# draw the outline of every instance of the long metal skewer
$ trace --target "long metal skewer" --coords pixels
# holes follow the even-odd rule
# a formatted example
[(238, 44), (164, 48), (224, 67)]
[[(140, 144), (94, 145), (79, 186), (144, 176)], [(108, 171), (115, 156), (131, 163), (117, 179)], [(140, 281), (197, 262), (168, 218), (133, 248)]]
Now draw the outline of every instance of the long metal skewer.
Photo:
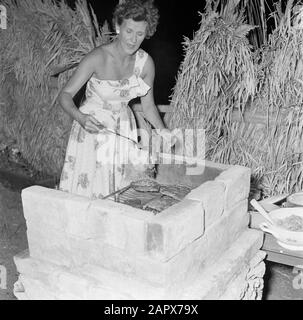
[(101, 132), (103, 130), (105, 130), (111, 133), (124, 138), (132, 142), (138, 146), (139, 146), (139, 143), (136, 141), (124, 135), (123, 135), (116, 131), (108, 128), (103, 127), (105, 128), (101, 128)]
[(111, 193), (106, 196), (105, 196), (101, 199), (106, 199), (114, 195), (120, 194), (121, 193), (125, 191), (131, 187), (131, 185), (129, 185), (121, 189), (117, 190), (116, 191)]

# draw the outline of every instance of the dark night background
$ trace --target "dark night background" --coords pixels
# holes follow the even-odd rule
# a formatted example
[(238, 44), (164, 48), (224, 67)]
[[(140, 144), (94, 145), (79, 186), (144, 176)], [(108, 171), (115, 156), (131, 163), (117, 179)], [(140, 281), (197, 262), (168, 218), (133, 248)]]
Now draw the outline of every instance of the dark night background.
[[(156, 34), (150, 39), (143, 41), (142, 48), (150, 54), (154, 60), (156, 68), (156, 74), (154, 86), (155, 104), (168, 104), (170, 95), (175, 84), (177, 73), (184, 56), (183, 46), (184, 36), (188, 37), (192, 39), (194, 32), (199, 29), (200, 16), (198, 12), (204, 10), (205, 0), (196, 0), (198, 1), (189, 0), (183, 3), (176, 0), (155, 0), (154, 3), (158, 7), (160, 15), (160, 19)], [(119, 2), (118, 0), (87, 0), (92, 7), (101, 26), (106, 19), (111, 25), (112, 13), (115, 7)], [(74, 0), (68, 0), (67, 3), (73, 6)]]

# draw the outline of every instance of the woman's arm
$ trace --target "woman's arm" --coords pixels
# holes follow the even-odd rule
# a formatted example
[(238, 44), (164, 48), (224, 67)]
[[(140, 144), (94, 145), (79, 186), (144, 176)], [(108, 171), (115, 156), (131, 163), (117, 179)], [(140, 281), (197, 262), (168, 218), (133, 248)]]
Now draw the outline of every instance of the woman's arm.
[(158, 110), (155, 104), (154, 99), (153, 90), (153, 86), (155, 74), (155, 69), (154, 64), (152, 59), (149, 55), (144, 67), (142, 77), (143, 79), (151, 88), (145, 97), (141, 97), (141, 102), (144, 114), (146, 119), (152, 124), (155, 129), (161, 129), (157, 133), (161, 135), (164, 139), (166, 141), (172, 146), (176, 143), (177, 137), (172, 134), (170, 130), (166, 128), (161, 118)]
[(86, 130), (91, 133), (96, 133), (100, 131), (100, 124), (93, 116), (86, 114), (82, 113), (76, 106), (73, 100), (73, 98), (76, 94), (82, 87), (92, 75), (95, 71), (95, 66), (97, 62), (97, 56), (100, 60), (100, 53), (98, 56), (94, 50), (83, 58), (75, 71), (71, 77), (61, 91), (58, 97), (59, 103), (65, 112), (67, 113), (75, 120)]
[(158, 129), (162, 129), (166, 128), (161, 118), (158, 110), (155, 104), (154, 100), (153, 85), (154, 85), (155, 69), (154, 62), (150, 56), (149, 55), (144, 67), (142, 74), (142, 78), (151, 88), (147, 94), (145, 96), (141, 97), (141, 103), (144, 114), (146, 119), (152, 124), (154, 128)]

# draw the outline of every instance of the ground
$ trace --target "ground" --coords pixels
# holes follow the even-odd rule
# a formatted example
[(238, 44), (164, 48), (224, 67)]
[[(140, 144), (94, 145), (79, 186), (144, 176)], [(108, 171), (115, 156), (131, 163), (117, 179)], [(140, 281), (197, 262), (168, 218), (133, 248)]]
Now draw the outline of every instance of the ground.
[(21, 196), (19, 191), (13, 191), (0, 184), (0, 250), (0, 265), (5, 267), (7, 271), (7, 290), (3, 289), (0, 285), (0, 300), (8, 300), (15, 299), (13, 292), (13, 284), (17, 278), (17, 273), (13, 258), (14, 255), (26, 249), (27, 247), (26, 226), (21, 203)]
[(18, 274), (13, 259), (14, 255), (28, 248), (26, 232), (26, 223), (23, 214), (21, 196), (22, 189), (33, 184), (37, 181), (44, 183), (50, 180), (51, 178), (36, 171), (23, 159), (16, 148), (3, 148), (0, 152), (0, 265), (5, 267), (7, 274), (7, 289), (2, 289), (3, 283), (1, 276), (2, 269), (0, 267), (0, 300), (9, 300), (16, 299), (13, 293), (13, 284), (17, 280)]
[[(28, 248), (26, 233), (26, 223), (23, 214), (21, 198), (21, 193), (22, 189), (29, 185), (34, 184), (33, 181), (49, 181), (38, 174), (28, 169), (25, 170), (26, 165), (19, 159), (13, 159), (12, 154), (10, 161), (1, 161), (1, 156), (7, 158), (7, 153), (0, 152), (0, 187), (0, 267), (3, 266), (7, 269), (7, 289), (2, 289), (4, 282), (0, 280), (0, 295), (0, 300), (12, 300), (16, 299), (13, 293), (13, 287), (14, 283), (17, 279), (18, 275), (13, 259), (14, 255)], [(266, 262), (266, 273), (264, 278), (265, 284), (263, 298), (265, 300), (303, 300), (303, 284), (302, 277), (298, 284), (300, 288), (295, 289), (297, 287), (294, 283), (298, 274), (294, 272), (293, 268), (289, 266), (268, 262)], [(1, 275), (2, 269), (0, 269), (0, 279)]]
[(302, 273), (298, 278), (298, 272), (291, 267), (284, 265), (271, 262), (266, 262), (266, 271), (264, 279), (265, 283), (265, 286), (263, 294), (263, 300), (303, 300), (303, 277)]

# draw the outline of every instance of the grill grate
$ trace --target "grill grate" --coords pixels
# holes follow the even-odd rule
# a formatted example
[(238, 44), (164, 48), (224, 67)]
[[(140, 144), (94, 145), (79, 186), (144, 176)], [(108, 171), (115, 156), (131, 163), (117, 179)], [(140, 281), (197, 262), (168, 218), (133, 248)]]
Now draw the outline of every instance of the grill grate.
[[(115, 194), (107, 198), (116, 202), (125, 204), (148, 211), (152, 211), (155, 215), (156, 214), (170, 206), (182, 200), (181, 199), (177, 200), (164, 194), (160, 192), (153, 192), (149, 191), (143, 192), (136, 190), (130, 186), (130, 187), (120, 193)], [(161, 210), (159, 210), (152, 208), (144, 207), (153, 200), (159, 199), (163, 200), (163, 197), (170, 199)], [(160, 185), (163, 186), (165, 185)]]
[(115, 201), (115, 202), (124, 203), (128, 204), (129, 202), (137, 200), (142, 204), (142, 207), (147, 203), (152, 200), (156, 198), (161, 197), (162, 194), (159, 192), (143, 192), (137, 191), (131, 187), (129, 188), (123, 192), (109, 197), (109, 199)]

